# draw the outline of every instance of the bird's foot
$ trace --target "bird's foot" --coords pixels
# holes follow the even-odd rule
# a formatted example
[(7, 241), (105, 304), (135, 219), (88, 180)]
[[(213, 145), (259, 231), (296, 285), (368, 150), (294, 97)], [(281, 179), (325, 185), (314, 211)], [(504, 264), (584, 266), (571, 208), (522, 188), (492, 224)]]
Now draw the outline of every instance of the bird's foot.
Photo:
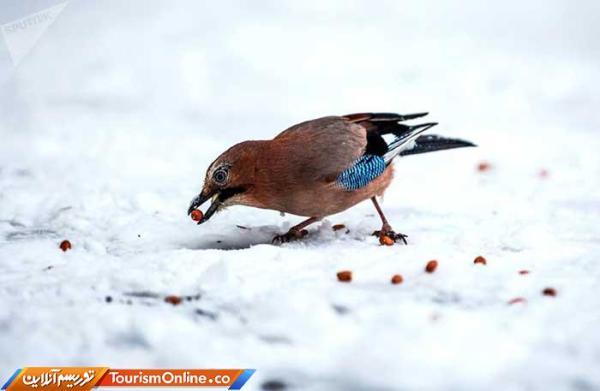
[(280, 235), (275, 236), (272, 240), (272, 244), (281, 244), (286, 243), (300, 239), (304, 237), (308, 234), (308, 232), (305, 228), (301, 230), (289, 230), (287, 233)]
[(391, 239), (395, 242), (401, 242), (407, 245), (407, 235), (401, 233), (397, 233), (392, 230), (391, 228), (385, 229), (385, 227), (381, 230), (374, 231), (372, 235), (380, 238), (384, 237), (388, 237)]

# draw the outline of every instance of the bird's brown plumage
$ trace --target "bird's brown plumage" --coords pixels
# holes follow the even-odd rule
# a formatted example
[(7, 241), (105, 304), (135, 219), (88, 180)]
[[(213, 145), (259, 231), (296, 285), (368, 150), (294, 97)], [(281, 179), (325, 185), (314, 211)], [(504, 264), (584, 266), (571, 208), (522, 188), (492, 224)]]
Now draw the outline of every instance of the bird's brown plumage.
[[(207, 171), (203, 190), (191, 203), (188, 213), (209, 199), (213, 201), (200, 223), (209, 219), (217, 210), (230, 205), (243, 205), (279, 211), (312, 218), (289, 231), (295, 233), (305, 226), (323, 217), (343, 211), (371, 197), (382, 218), (383, 225), (382, 232), (393, 234), (374, 197), (382, 194), (390, 184), (393, 176), (392, 159), (401, 154), (414, 154), (474, 145), (465, 141), (434, 136), (418, 136), (437, 123), (407, 125), (402, 122), (424, 116), (428, 113), (402, 115), (393, 113), (360, 113), (343, 116), (330, 116), (304, 122), (290, 127), (271, 140), (247, 141), (237, 144), (226, 151), (213, 162)], [(386, 141), (385, 135), (392, 135), (394, 140)], [(399, 235), (403, 241), (406, 236)]]
[(204, 186), (212, 187), (210, 179), (212, 169), (224, 163), (231, 164), (231, 175), (228, 187), (246, 187), (246, 192), (227, 201), (225, 205), (237, 204), (280, 211), (301, 216), (322, 217), (340, 212), (375, 195), (381, 195), (390, 183), (392, 178), (392, 169), (390, 165), (384, 173), (364, 187), (351, 191), (345, 189), (336, 183), (337, 176), (364, 153), (367, 142), (365, 128), (343, 117), (326, 117), (293, 126), (281, 133), (272, 140), (243, 142), (234, 146), (220, 156), (209, 168)]

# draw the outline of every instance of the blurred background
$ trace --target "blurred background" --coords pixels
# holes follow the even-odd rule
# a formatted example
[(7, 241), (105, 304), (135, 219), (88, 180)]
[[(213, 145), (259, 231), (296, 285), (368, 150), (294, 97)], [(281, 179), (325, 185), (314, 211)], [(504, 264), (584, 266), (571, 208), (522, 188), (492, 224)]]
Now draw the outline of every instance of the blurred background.
[[(600, 154), (600, 2), (592, 0), (465, 1), (176, 1), (3, 0), (0, 4), (0, 271), (0, 345), (12, 354), (0, 357), (0, 369), (7, 374), (19, 366), (38, 364), (90, 364), (166, 366), (257, 366), (262, 374), (288, 375), (326, 389), (415, 389), (597, 389), (600, 342), (592, 325), (598, 320), (599, 302), (589, 292), (600, 280), (600, 268), (594, 263), (600, 246)], [(273, 212), (234, 207), (199, 229), (184, 216), (189, 201), (201, 188), (205, 167), (227, 147), (242, 140), (270, 138), (297, 121), (363, 111), (430, 112), (429, 120), (440, 122), (434, 133), (475, 141), (480, 148), (401, 160), (384, 208), (416, 245), (396, 250), (417, 281), (424, 260), (439, 256), (468, 258), (483, 252), (505, 262), (489, 278), (473, 277), (458, 266), (440, 281), (410, 287), (410, 293), (389, 293), (376, 285), (396, 269), (386, 254), (360, 241), (357, 250), (344, 252), (349, 264), (368, 275), (366, 287), (340, 292), (336, 282), (328, 280), (339, 266), (328, 261), (355, 242), (333, 241), (327, 225), (321, 227), (323, 242), (277, 250), (258, 245), (242, 251), (217, 252), (216, 248), (239, 249), (268, 242), (273, 233), (297, 221)], [(222, 315), (216, 328), (193, 315), (163, 311), (158, 315), (142, 305), (123, 311), (104, 305), (104, 295), (118, 297), (127, 291), (196, 292), (200, 287), (216, 314), (239, 313), (241, 321)], [(550, 280), (561, 289), (576, 281), (553, 307), (543, 304), (529, 312), (508, 312), (504, 303), (513, 296), (535, 294)], [(365, 204), (331, 221), (352, 224), (351, 231), (364, 238), (378, 223)], [(515, 281), (515, 267), (537, 267), (540, 279), (527, 286)], [(246, 338), (248, 332), (263, 335), (275, 329), (290, 346)], [(349, 324), (330, 309), (340, 301), (358, 316)], [(74, 241), (73, 255), (54, 254), (56, 242), (66, 237)], [(263, 227), (258, 233), (244, 238), (234, 224)], [(482, 177), (476, 170), (478, 162), (488, 162), (493, 169)], [(352, 258), (360, 255), (381, 260), (376, 267)], [(292, 269), (297, 280), (271, 285)], [(400, 307), (413, 318), (394, 317)], [(202, 358), (188, 346), (203, 346)], [(54, 275), (41, 271), (51, 265)]]
[[(149, 166), (167, 173), (175, 171), (202, 181), (200, 172), (217, 154), (197, 152), (212, 139), (221, 148), (249, 138), (269, 138), (294, 123), (321, 116), (365, 111), (432, 112), (431, 120), (441, 122), (438, 132), (470, 139), (486, 146), (487, 159), (506, 149), (541, 161), (555, 159), (546, 151), (540, 156), (539, 146), (546, 138), (577, 137), (579, 133), (597, 132), (599, 117), (600, 46), (597, 42), (599, 3), (594, 1), (569, 2), (557, 0), (498, 3), (490, 1), (394, 1), (294, 2), (262, 1), (253, 3), (184, 1), (173, 4), (162, 1), (103, 2), (36, 0), (4, 0), (0, 8), (4, 40), (0, 46), (0, 131), (7, 150), (20, 150), (19, 137), (28, 140), (28, 151), (18, 157), (100, 159), (110, 175)], [(567, 148), (577, 160), (577, 144), (563, 146), (557, 141), (557, 148)], [(198, 166), (190, 167), (189, 158), (196, 152)], [(144, 153), (130, 155), (127, 144)], [(38, 23), (30, 17), (39, 13), (46, 16)], [(76, 148), (67, 147), (72, 139)]]
[[(269, 137), (284, 127), (307, 118), (367, 110), (400, 111), (429, 110), (449, 131), (474, 136), (516, 129), (523, 133), (544, 132), (545, 127), (564, 127), (574, 131), (590, 131), (599, 125), (596, 113), (600, 47), (596, 39), (600, 32), (597, 22), (600, 5), (594, 1), (511, 1), (501, 4), (490, 1), (397, 1), (293, 2), (261, 1), (257, 3), (184, 1), (173, 4), (161, 1), (104, 2), (27, 0), (5, 0), (0, 9), (0, 23), (9, 28), (11, 22), (60, 4), (68, 5), (42, 24), (46, 27), (30, 50), (23, 49), (29, 42), (17, 40), (28, 31), (4, 32), (5, 41), (0, 46), (2, 132), (34, 132), (49, 128), (70, 126), (82, 132), (118, 127), (141, 128), (147, 132), (194, 132), (236, 139), (246, 136)], [(5, 38), (16, 41), (14, 50), (22, 56), (15, 67)]]

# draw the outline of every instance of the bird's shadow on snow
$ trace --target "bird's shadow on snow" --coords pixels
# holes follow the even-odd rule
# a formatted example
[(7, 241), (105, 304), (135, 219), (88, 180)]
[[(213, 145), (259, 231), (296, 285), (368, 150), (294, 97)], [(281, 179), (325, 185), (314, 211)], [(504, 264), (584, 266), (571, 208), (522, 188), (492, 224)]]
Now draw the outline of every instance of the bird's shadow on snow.
[(184, 248), (195, 250), (236, 250), (247, 249), (255, 245), (264, 244), (271, 244), (272, 239), (264, 240), (251, 240), (247, 238), (231, 237), (227, 237), (220, 235), (211, 235), (194, 242), (184, 243)]
[[(193, 250), (239, 250), (251, 248), (253, 246), (264, 244), (273, 244), (273, 238), (277, 235), (287, 232), (288, 226), (283, 227), (271, 225), (248, 227), (238, 225), (232, 229), (228, 229), (218, 234), (213, 233), (205, 235), (199, 238), (192, 239), (182, 242), (182, 247)], [(309, 229), (308, 237), (284, 244), (284, 246), (299, 244), (305, 245), (319, 243), (335, 240), (337, 235), (331, 231), (331, 227), (329, 223), (324, 223), (316, 229)], [(351, 239), (359, 240), (369, 236), (365, 234), (357, 237), (352, 236)], [(339, 234), (343, 236), (345, 231)]]
[(195, 250), (237, 250), (246, 249), (256, 245), (265, 244), (272, 244), (272, 238), (280, 232), (280, 228), (276, 226), (270, 225), (266, 226), (248, 227), (238, 225), (232, 229), (228, 229), (221, 233), (217, 234), (214, 233), (205, 235), (199, 238), (182, 243), (184, 248)]

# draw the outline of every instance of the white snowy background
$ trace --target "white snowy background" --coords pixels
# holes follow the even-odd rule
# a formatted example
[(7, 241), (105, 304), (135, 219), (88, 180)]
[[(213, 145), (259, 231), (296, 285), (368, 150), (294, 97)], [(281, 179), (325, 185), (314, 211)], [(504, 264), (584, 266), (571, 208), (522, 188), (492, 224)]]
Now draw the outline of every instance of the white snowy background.
[[(0, 42), (0, 378), (3, 383), (17, 367), (40, 365), (104, 365), (114, 367), (233, 367), (258, 369), (244, 389), (335, 390), (600, 390), (600, 27), (598, 1), (296, 1), (71, 1), (16, 67), (4, 42)], [(382, 204), (395, 229), (409, 235), (409, 246), (383, 247), (369, 234), (381, 224), (368, 201), (311, 227), (307, 240), (277, 247), (269, 244), (272, 237), (300, 221), (300, 217), (241, 207), (230, 208), (199, 227), (185, 214), (190, 200), (200, 190), (206, 166), (228, 146), (247, 139), (270, 138), (294, 123), (320, 116), (366, 111), (431, 112), (429, 119), (441, 122), (434, 132), (475, 141), (480, 147), (404, 158), (396, 162), (396, 177)], [(2, 0), (0, 21), (2, 25), (57, 4), (53, 1)], [(339, 270), (353, 270), (355, 280), (346, 285), (335, 278)], [(192, 296), (178, 306), (163, 302), (165, 295)], [(440, 261), (435, 274), (423, 272), (429, 259)], [(399, 272), (405, 283), (391, 286), (390, 277)], [(64, 253), (57, 246), (65, 238), (74, 248)], [(331, 225), (344, 223), (350, 231), (332, 232)], [(542, 296), (545, 287), (556, 288), (557, 297)], [(492, 169), (478, 173), (477, 164), (489, 161)], [(487, 258), (487, 266), (472, 264), (478, 254)], [(525, 297), (526, 303), (507, 305), (514, 297)]]

